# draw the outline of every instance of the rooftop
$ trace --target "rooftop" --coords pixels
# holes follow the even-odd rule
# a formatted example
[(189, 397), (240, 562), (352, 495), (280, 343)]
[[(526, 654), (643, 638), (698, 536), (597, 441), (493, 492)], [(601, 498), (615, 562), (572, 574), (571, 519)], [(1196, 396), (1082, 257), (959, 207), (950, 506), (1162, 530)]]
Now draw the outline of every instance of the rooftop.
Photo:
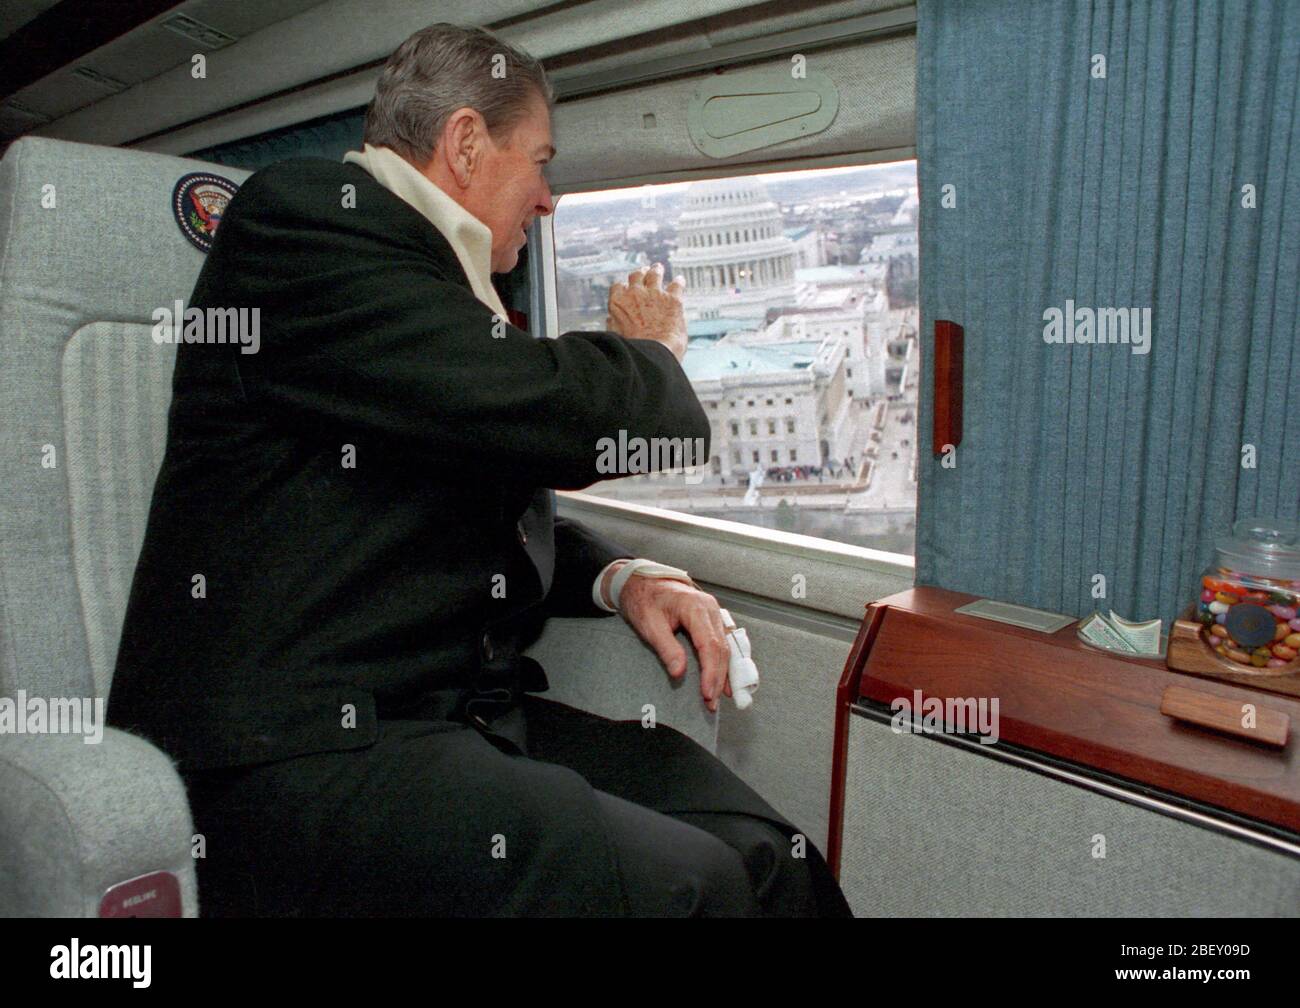
[(747, 346), (704, 339), (691, 339), (683, 363), (684, 371), (692, 382), (714, 380), (732, 376), (770, 374), (805, 369), (811, 365), (821, 341), (793, 341), (753, 346)]
[(689, 338), (693, 339), (699, 337), (720, 337), (731, 331), (751, 329), (759, 322), (755, 319), (721, 318), (705, 318), (688, 321), (687, 326)]
[(808, 267), (796, 269), (796, 280), (801, 283), (836, 283), (863, 282), (869, 279), (869, 275), (863, 266), (829, 265), (830, 266)]
[(593, 276), (616, 272), (630, 272), (642, 265), (633, 254), (616, 254), (602, 257), (593, 261), (588, 257), (577, 257), (570, 259), (560, 258), (557, 262), (558, 269), (575, 276)]

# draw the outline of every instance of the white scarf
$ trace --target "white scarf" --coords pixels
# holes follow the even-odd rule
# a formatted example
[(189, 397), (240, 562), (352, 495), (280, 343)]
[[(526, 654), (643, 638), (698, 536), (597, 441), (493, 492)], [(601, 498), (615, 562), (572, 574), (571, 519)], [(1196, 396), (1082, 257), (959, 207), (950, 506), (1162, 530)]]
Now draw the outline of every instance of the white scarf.
[(431, 222), (450, 244), (469, 279), (474, 295), (503, 319), (507, 319), (507, 312), (491, 282), (491, 232), (489, 227), (472, 215), (407, 161), (391, 149), (364, 144), (364, 152), (350, 151), (343, 158), (344, 163), (358, 163), (382, 186), (409, 204)]

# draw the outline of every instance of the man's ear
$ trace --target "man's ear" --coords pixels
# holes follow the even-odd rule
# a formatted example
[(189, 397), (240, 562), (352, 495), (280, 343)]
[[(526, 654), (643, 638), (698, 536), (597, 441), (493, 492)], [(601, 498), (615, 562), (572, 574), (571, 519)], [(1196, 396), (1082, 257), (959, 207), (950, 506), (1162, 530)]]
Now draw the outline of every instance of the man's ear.
[(461, 188), (468, 188), (471, 177), (478, 166), (481, 158), (481, 136), (484, 124), (481, 115), (473, 109), (465, 107), (455, 111), (449, 118), (444, 130), (440, 148), (444, 153), (448, 170)]

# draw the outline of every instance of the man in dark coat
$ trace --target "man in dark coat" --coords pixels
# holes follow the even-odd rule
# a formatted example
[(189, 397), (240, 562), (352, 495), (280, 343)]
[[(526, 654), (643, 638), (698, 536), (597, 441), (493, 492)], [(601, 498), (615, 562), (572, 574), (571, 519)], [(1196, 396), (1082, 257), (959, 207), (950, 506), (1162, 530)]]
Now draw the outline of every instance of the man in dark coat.
[(546, 676), (522, 651), (546, 617), (621, 614), (677, 677), (686, 669), (676, 630), (686, 630), (700, 657), (702, 698), (713, 710), (726, 690), (727, 648), (717, 602), (687, 581), (634, 575), (611, 593), (629, 552), (554, 512), (554, 488), (581, 488), (599, 480), (597, 443), (604, 437), (706, 439), (710, 426), (679, 364), (686, 348), (679, 285), (662, 286), (660, 268), (638, 271), (611, 293), (609, 330), (538, 339), (508, 324), (489, 274), (513, 269), (532, 219), (553, 209), (543, 170), (551, 155), (548, 85), (538, 63), (483, 31), (438, 24), (406, 41), (387, 64), (367, 119), (365, 150), (338, 163), (304, 158), (254, 173), (229, 205), (189, 307), (258, 309), (261, 324), (256, 354), (235, 343), (183, 342), (178, 348), (167, 447), (127, 610), (108, 720), (152, 738), (178, 761), (204, 842), (198, 880), (205, 914), (846, 915), (846, 904), (818, 851), (710, 753), (668, 727), (609, 721), (539, 698)]

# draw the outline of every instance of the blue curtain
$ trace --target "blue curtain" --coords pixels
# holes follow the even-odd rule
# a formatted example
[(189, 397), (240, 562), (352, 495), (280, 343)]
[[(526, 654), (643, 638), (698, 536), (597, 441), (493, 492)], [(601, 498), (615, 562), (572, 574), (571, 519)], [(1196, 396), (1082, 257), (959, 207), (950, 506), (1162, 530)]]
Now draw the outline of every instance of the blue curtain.
[(339, 161), (348, 150), (360, 149), (365, 108), (361, 107), (286, 127), (243, 139), (190, 152), (186, 156), (234, 167), (255, 170), (278, 161), (296, 157), (319, 157)]
[[(918, 119), (924, 384), (930, 390), (933, 322), (950, 318), (965, 327), (964, 437), (949, 469), (931, 452), (930, 403), (923, 403), (917, 547), (918, 581), (1076, 615), (1111, 606), (1124, 617), (1171, 619), (1193, 600), (1199, 574), (1236, 518), (1260, 515), (1295, 520), (1300, 510), (1300, 348), (1297, 337), (1300, 181), (1300, 2), (921, 0), (918, 13)], [(1088, 339), (1087, 315), (1117, 308), (1150, 309), (1149, 353), (1136, 344), (1047, 342), (1068, 330)], [(1105, 576), (1106, 598), (1092, 597), (1096, 574)], [(1053, 332), (1054, 309), (1072, 314)]]

